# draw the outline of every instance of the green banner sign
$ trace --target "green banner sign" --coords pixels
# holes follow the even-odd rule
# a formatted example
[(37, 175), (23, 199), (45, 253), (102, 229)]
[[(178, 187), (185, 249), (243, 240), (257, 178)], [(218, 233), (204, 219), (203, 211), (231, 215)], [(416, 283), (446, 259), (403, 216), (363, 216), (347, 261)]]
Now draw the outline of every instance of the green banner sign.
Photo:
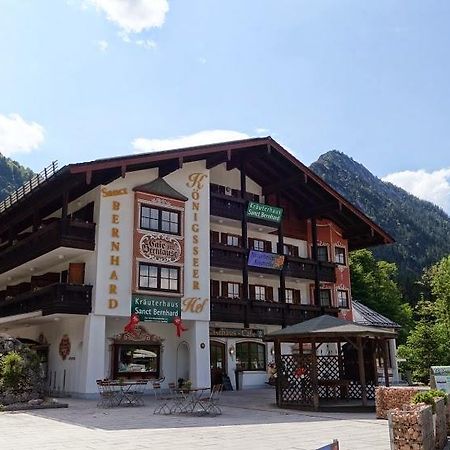
[(248, 205), (247, 213), (247, 217), (250, 217), (270, 221), (279, 223), (282, 218), (283, 209), (281, 208), (250, 201)]
[(172, 323), (175, 317), (181, 317), (181, 298), (159, 297), (145, 295), (133, 294), (132, 296), (131, 309), (131, 314), (138, 314), (140, 321), (151, 322), (155, 322)]

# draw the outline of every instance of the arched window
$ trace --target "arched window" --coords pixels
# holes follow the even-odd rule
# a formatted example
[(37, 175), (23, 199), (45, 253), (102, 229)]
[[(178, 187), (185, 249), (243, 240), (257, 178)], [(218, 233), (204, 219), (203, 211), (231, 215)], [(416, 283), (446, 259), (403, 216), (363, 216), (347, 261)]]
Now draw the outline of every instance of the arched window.
[(241, 342), (236, 344), (236, 360), (237, 368), (244, 370), (266, 370), (266, 347), (264, 344), (255, 342)]

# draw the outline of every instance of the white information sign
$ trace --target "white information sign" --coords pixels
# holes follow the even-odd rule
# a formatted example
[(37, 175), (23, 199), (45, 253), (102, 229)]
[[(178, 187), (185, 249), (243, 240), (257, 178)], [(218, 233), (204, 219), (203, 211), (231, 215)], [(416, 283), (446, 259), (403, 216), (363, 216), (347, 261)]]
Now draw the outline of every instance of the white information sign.
[(444, 391), (450, 395), (450, 366), (431, 366), (431, 373), (434, 380), (435, 388), (440, 389)]

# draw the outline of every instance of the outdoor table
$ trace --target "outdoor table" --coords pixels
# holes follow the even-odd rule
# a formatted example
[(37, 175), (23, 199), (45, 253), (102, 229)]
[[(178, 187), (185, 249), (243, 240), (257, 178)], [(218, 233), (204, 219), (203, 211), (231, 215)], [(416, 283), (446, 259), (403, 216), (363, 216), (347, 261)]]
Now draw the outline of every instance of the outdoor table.
[(211, 389), (208, 387), (202, 387), (198, 388), (182, 389), (177, 389), (177, 395), (175, 396), (173, 405), (169, 408), (171, 413), (183, 413), (188, 414), (207, 413), (201, 402), (207, 398), (204, 394)]
[(98, 406), (108, 407), (121, 406), (144, 406), (143, 397), (147, 381), (143, 380), (128, 380), (124, 381), (114, 380), (97, 381), (101, 398)]

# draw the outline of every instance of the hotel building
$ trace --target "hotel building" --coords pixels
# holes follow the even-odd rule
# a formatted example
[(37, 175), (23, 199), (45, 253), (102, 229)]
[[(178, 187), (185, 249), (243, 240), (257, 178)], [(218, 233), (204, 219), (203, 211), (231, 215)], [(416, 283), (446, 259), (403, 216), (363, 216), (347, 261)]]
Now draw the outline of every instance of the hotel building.
[(267, 380), (266, 366), (272, 359), (272, 347), (261, 339), (264, 334), (326, 313), (352, 320), (352, 308), (348, 254), (350, 250), (393, 242), (391, 237), (270, 137), (70, 164), (60, 169), (52, 165), (0, 204), (0, 330), (28, 342), (34, 342), (42, 358), (49, 389), (86, 397), (97, 392), (96, 380), (104, 378), (164, 378), (166, 383), (182, 378), (191, 380), (194, 386), (207, 386), (229, 376), (234, 386), (236, 369), (242, 388), (263, 385)]

